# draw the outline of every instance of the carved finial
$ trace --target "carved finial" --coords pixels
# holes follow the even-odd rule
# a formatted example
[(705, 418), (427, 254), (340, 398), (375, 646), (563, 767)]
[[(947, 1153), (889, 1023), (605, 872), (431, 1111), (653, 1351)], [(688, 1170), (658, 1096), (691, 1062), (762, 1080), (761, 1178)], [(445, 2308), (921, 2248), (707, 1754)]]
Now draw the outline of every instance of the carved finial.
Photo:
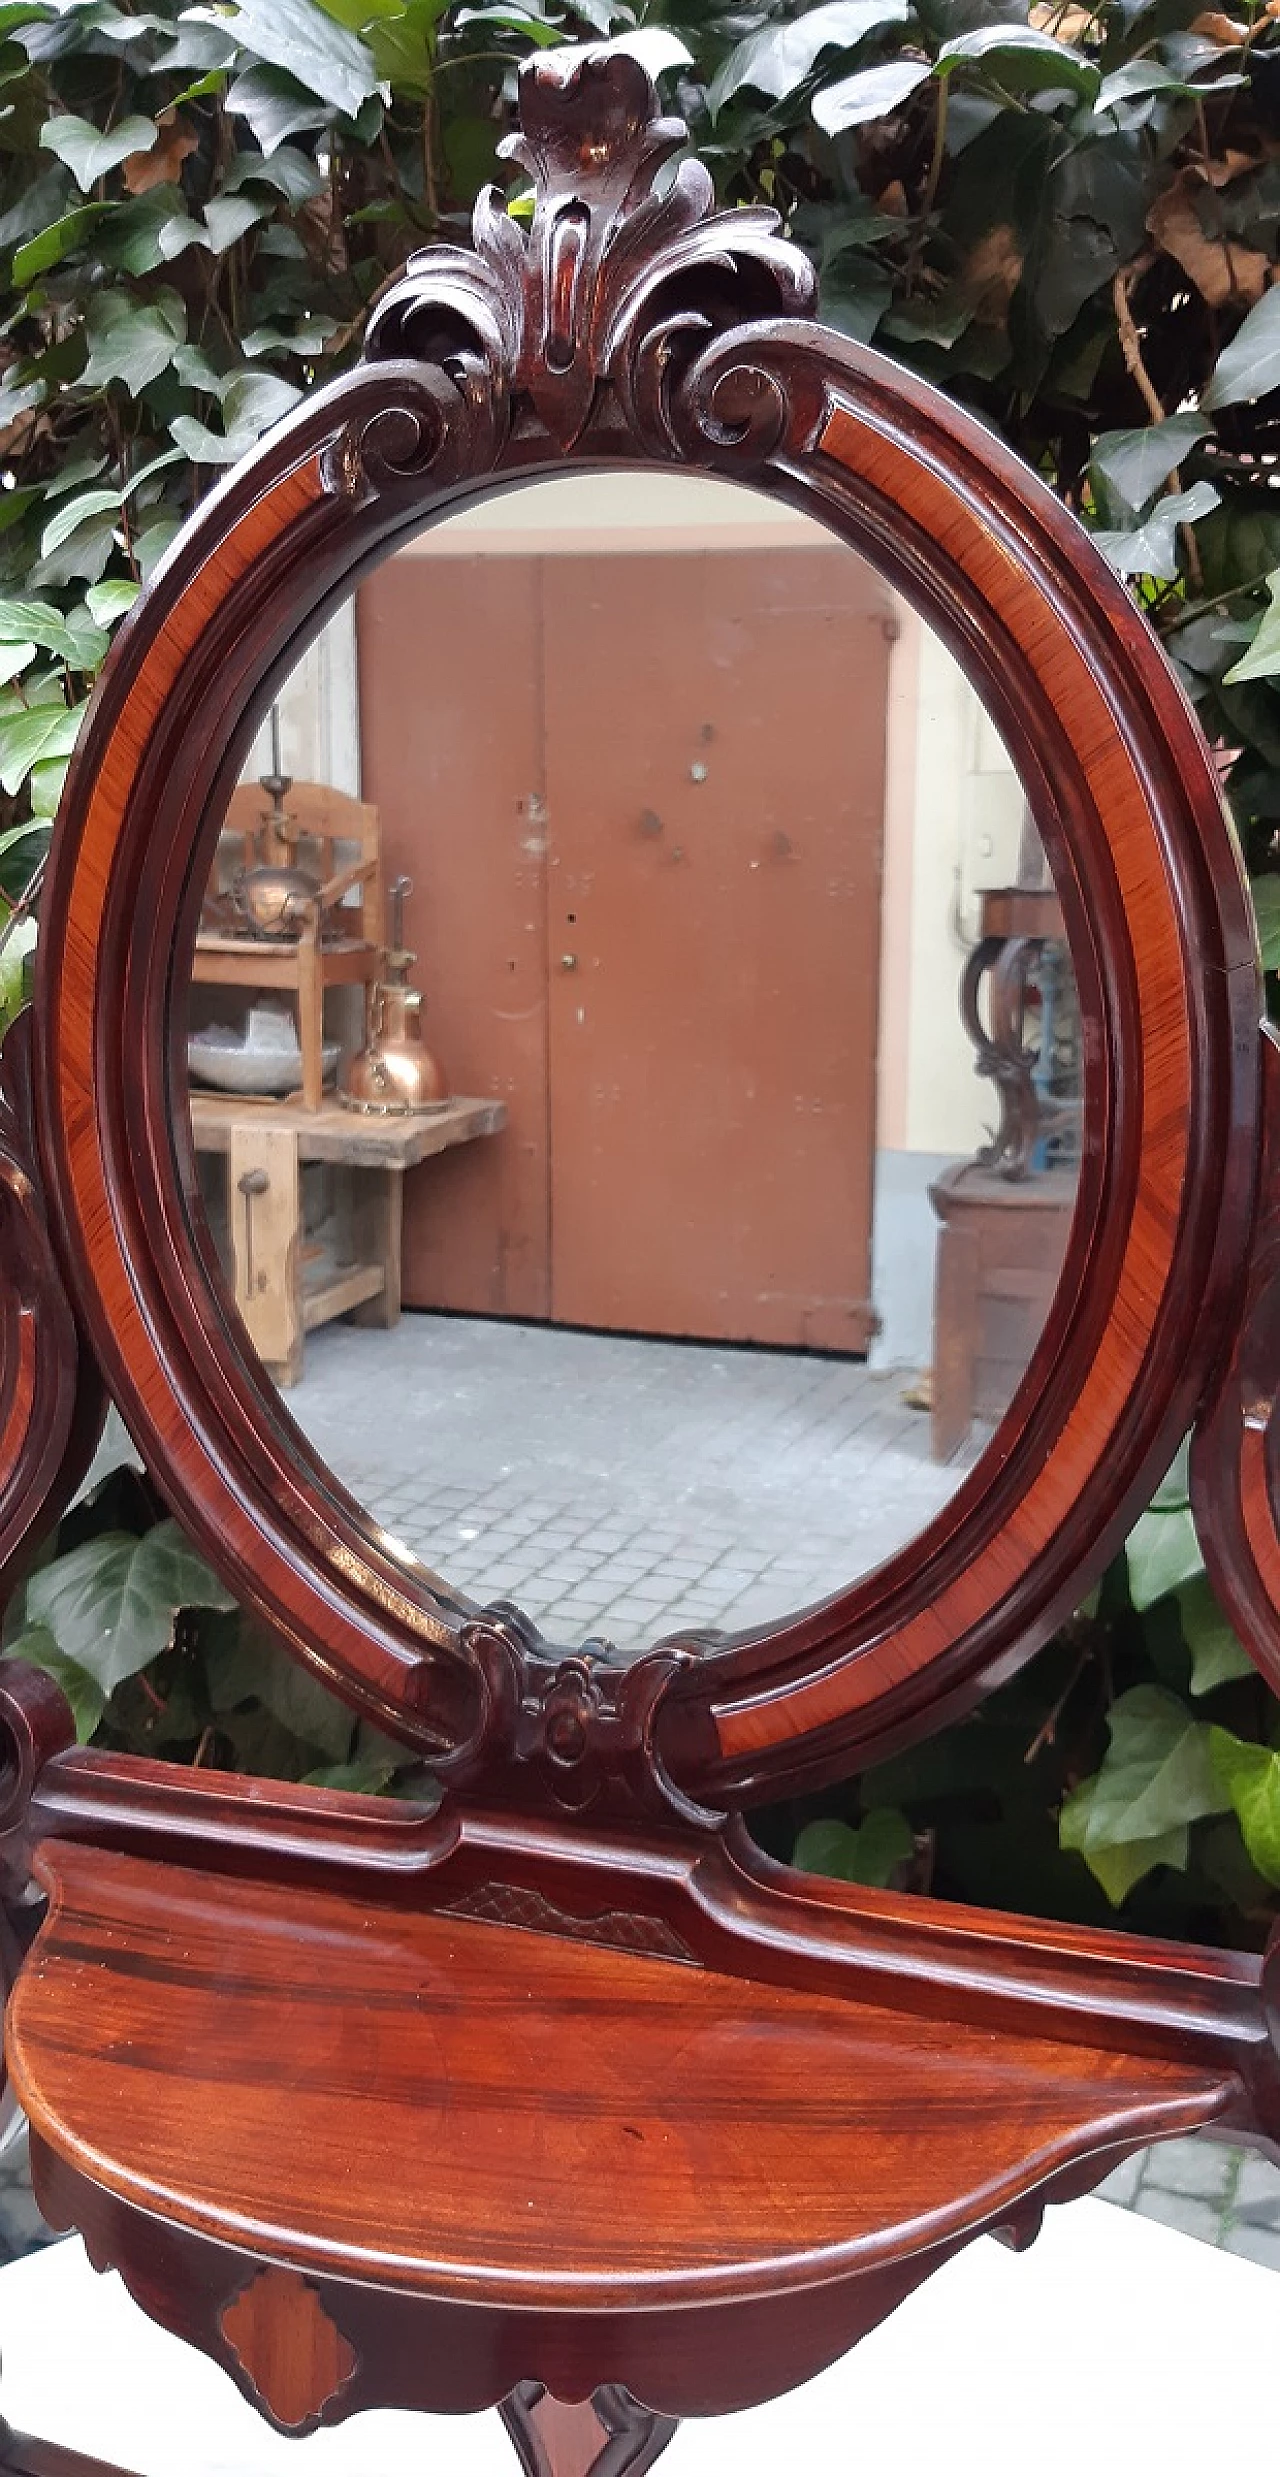
[(416, 255), (369, 320), (365, 358), (406, 357), (445, 367), (474, 412), (485, 395), (496, 455), (521, 398), (566, 452), (579, 440), (608, 387), (632, 428), (662, 453), (676, 450), (670, 411), (670, 386), (712, 336), (744, 321), (810, 312), (817, 283), (807, 258), (780, 234), (778, 215), (763, 207), (716, 212), (711, 177), (701, 162), (684, 160), (660, 193), (656, 175), (688, 137), (683, 121), (661, 113), (652, 79), (638, 59), (612, 44), (541, 51), (525, 64), (520, 77), (520, 128), (498, 151), (527, 169), (534, 189), (528, 225), (489, 187), (475, 207), (472, 251), (442, 243)]

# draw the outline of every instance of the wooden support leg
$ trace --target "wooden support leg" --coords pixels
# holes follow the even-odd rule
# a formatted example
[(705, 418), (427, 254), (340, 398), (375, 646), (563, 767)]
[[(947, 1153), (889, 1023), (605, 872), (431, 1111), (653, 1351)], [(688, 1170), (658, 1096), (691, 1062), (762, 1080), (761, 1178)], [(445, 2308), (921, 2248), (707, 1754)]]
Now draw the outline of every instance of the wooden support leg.
[(301, 1192), (297, 1135), (250, 1120), (231, 1125), (228, 1142), (228, 1207), (231, 1232), (235, 1300), (255, 1351), (277, 1383), (286, 1388), (301, 1376), (304, 1332), (301, 1286)]
[(500, 2409), (526, 2477), (643, 2477), (675, 2435), (678, 2420), (648, 2411), (620, 2385), (604, 2386), (583, 2403), (560, 2402), (539, 2383), (519, 2384)]
[(972, 1422), (974, 1401), (974, 1373), (977, 1348), (979, 1253), (977, 1237), (971, 1232), (944, 1221), (939, 1236), (935, 1290), (931, 1452), (935, 1461), (944, 1462), (967, 1440)]
[(304, 1106), (310, 1111), (320, 1110), (323, 1093), (323, 1007), (324, 987), (317, 920), (304, 928), (298, 947), (298, 1026), (302, 1065), (302, 1094)]
[(403, 1173), (398, 1167), (353, 1169), (352, 1250), (355, 1262), (381, 1266), (384, 1277), (383, 1291), (351, 1312), (351, 1322), (363, 1326), (392, 1327), (398, 1322), (401, 1311), (401, 1250)]

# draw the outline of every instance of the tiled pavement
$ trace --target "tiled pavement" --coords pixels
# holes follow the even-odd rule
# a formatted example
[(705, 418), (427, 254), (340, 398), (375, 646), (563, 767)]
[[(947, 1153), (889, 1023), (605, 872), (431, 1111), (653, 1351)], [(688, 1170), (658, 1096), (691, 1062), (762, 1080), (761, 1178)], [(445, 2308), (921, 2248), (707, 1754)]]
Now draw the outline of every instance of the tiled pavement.
[(514, 1596), (555, 1639), (575, 1641), (598, 1630), (631, 1651), (676, 1626), (737, 1628), (779, 1616), (826, 1596), (909, 1540), (954, 1491), (965, 1465), (931, 1463), (928, 1416), (903, 1401), (910, 1380), (846, 1360), (414, 1314), (386, 1333), (335, 1324), (307, 1339), (305, 1376), (287, 1406), (338, 1474), (398, 1542), (474, 1597)]

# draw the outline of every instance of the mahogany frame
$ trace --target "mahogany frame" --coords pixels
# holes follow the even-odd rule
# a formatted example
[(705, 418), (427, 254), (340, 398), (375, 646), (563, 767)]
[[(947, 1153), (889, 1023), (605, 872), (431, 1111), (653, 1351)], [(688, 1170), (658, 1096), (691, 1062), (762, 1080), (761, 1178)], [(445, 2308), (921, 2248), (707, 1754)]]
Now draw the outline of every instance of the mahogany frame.
[[(716, 213), (706, 170), (685, 160), (661, 193), (654, 177), (685, 136), (625, 49), (541, 53), (523, 72), (517, 157), (535, 184), (527, 238), (492, 195), (477, 208), (474, 247), (425, 250), (377, 307), (360, 370), (318, 391), (201, 505), (118, 636), (73, 763), (45, 886), (34, 1015), (5, 1042), (0, 1114), (0, 1553), (11, 1576), (82, 1470), (109, 1392), (174, 1510), (236, 1593), (351, 1704), (430, 1757), (448, 1792), (440, 1817), (74, 1750), (69, 1712), (48, 1679), (0, 1668), (0, 1875), (12, 1899), (37, 1879), (53, 1904), (10, 2006), (10, 2068), (33, 2120), (42, 2199), (123, 2270), (147, 2309), (215, 2354), (252, 2397), (260, 2297), (296, 2342), (299, 2416), (265, 2407), (290, 2432), (453, 2379), (458, 2407), (505, 2395), (527, 2467), (552, 2448), (537, 2386), (596, 2403), (609, 2467), (648, 2464), (655, 2418), (766, 2395), (848, 2346), (957, 2244), (996, 2226), (1026, 2237), (1042, 2200), (1084, 2190), (1151, 2131), (1209, 2124), (1280, 2141), (1272, 1982), (1280, 1962), (1198, 1952), (808, 1882), (754, 1854), (732, 1810), (848, 1771), (948, 1718), (1031, 1654), (1100, 1572), (1190, 1428), (1194, 1501), (1212, 1574), (1261, 1670), (1280, 1688), (1280, 1105), (1248, 895), (1208, 749), (1151, 632), (1076, 523), (996, 438), (925, 385), (811, 320), (813, 272), (764, 211)], [(261, 713), (307, 641), (367, 566), (460, 504), (567, 469), (652, 463), (733, 478), (815, 516), (887, 574), (952, 646), (1014, 755), (1055, 873), (1079, 992), (1086, 1083), (1080, 1188), (1062, 1281), (1029, 1368), (994, 1444), (920, 1540), (819, 1608), (730, 1639), (676, 1632), (622, 1670), (595, 1644), (555, 1647), (510, 1603), (479, 1608), (394, 1549), (313, 1455), (245, 1345), (202, 1218), (185, 1100), (183, 1004), (201, 895), (221, 815)], [(1012, 2072), (1085, 2048), (1133, 2067), (1123, 2105), (1081, 2100), (1053, 2151), (1009, 2160), (989, 2126), (956, 2151), (954, 2190), (856, 2255), (798, 2251), (785, 2296), (756, 2263), (721, 2312), (712, 2274), (676, 2265), (671, 2292), (696, 2306), (690, 2331), (604, 2289), (579, 2307), (548, 2278), (527, 2299), (498, 2259), (466, 2265), (481, 2354), (452, 2368), (448, 2283), (417, 2300), (444, 2352), (427, 2381), (399, 2272), (334, 2243), (313, 2280), (300, 2236), (175, 2194), (61, 2116), (51, 2094), (68, 1970), (121, 1950), (121, 1917), (154, 1866), (195, 1920), (206, 1878), (264, 1888), (318, 1969), (322, 1905), (481, 1923), (492, 1937), (556, 1936), (604, 1990), (627, 1953), (769, 1989), (780, 2006), (837, 1998), (998, 2042)], [(104, 1861), (97, 1926), (81, 1844)], [(221, 2047), (229, 2085), (240, 2069), (231, 2017)]]
[[(619, 1690), (576, 1645), (583, 1798), (639, 1728), (661, 1796), (721, 1809), (844, 1773), (957, 1710), (1042, 1642), (1114, 1550), (1196, 1413), (1229, 1343), (1248, 1255), (1257, 1156), (1260, 984), (1249, 902), (1207, 748), (1149, 629), (1079, 527), (1017, 459), (972, 418), (870, 352), (784, 311), (808, 310), (812, 272), (763, 213), (715, 214), (702, 167), (684, 164), (664, 199), (647, 193), (680, 125), (656, 118), (643, 70), (619, 54), (578, 73), (573, 110), (595, 118), (610, 162), (574, 221), (564, 211), (580, 168), (558, 53), (527, 74), (523, 159), (538, 179), (539, 203), (528, 249), (500, 207), (481, 203), (475, 248), (424, 251), (370, 322), (366, 366), (298, 409), (202, 505), (120, 633), (73, 764), (46, 883), (35, 1012), (35, 1103), (45, 1204), (68, 1296), (113, 1395), (179, 1517), (235, 1588), (321, 1675), (405, 1741), (474, 1770), (498, 1759), (499, 1712), (549, 1694), (562, 1663), (525, 1618), (477, 1611), (445, 1582), (402, 1560), (314, 1456), (255, 1364), (214, 1264), (198, 1203), (180, 1040), (198, 898), (227, 796), (264, 706), (340, 594), (409, 533), (467, 499), (590, 461), (678, 464), (736, 478), (806, 510), (886, 571), (951, 645), (1006, 738), (1055, 868), (1081, 1001), (1087, 1132), (1072, 1239), (1055, 1306), (998, 1441), (921, 1539), (814, 1611), (730, 1640), (669, 1635)], [(61, 1356), (53, 1333), (40, 1335), (40, 1364)]]

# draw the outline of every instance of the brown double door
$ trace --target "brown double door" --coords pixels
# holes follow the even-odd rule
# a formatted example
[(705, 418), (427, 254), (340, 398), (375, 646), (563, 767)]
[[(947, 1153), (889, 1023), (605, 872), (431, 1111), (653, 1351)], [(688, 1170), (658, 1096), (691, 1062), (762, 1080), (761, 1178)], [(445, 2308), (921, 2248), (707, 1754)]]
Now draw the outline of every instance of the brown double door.
[(887, 664), (885, 591), (861, 562), (837, 548), (398, 556), (361, 589), (359, 619), (364, 794), (382, 814), (388, 871), (414, 880), (406, 917), (428, 1003), (427, 1028), (455, 1089), (505, 1100), (506, 1133), (442, 1160), (407, 1186), (404, 1276), (406, 1304), (634, 1331), (857, 1350), (867, 1341)]

